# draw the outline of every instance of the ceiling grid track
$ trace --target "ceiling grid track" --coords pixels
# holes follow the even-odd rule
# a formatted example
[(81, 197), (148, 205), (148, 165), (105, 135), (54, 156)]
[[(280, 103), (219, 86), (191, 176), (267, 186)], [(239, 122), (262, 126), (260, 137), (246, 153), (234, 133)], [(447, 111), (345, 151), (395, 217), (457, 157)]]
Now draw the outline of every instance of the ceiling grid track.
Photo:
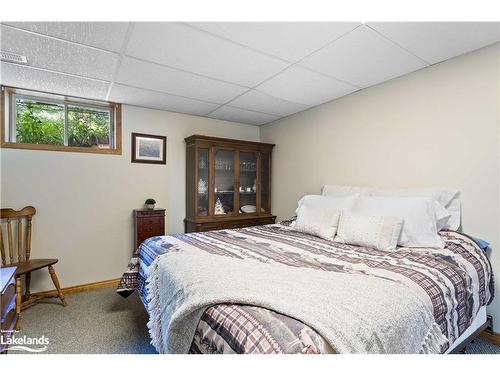
[(495, 43), (500, 42), (500, 23), (437, 23), (357, 23), (284, 23), (280, 25), (243, 23), (241, 29), (236, 22), (213, 26), (207, 23), (174, 22), (160, 23), (150, 27), (141, 22), (97, 23), (57, 23), (0, 23), (4, 31), (3, 48), (8, 52), (28, 55), (28, 64), (24, 65), (1, 61), (5, 68), (1, 84), (15, 86), (51, 87), (55, 90), (86, 93), (91, 97), (169, 111), (259, 125), (295, 114), (352, 93)]
[(119, 57), (112, 79), (109, 85), (107, 93), (105, 98), (107, 102), (108, 100), (109, 102), (109, 97), (113, 88), (115, 82), (119, 72), (127, 47), (135, 25), (133, 22), (130, 22), (127, 28), (126, 34), (122, 45), (120, 50)]
[[(358, 25), (358, 26), (352, 29), (324, 45), (314, 50), (305, 56), (298, 60), (294, 62), (289, 62), (290, 64), (275, 74), (258, 83), (258, 84), (250, 88), (245, 92), (233, 98), (229, 101), (221, 105), (217, 108), (207, 114), (207, 116), (218, 109), (225, 105), (227, 105), (231, 102), (237, 99), (252, 90), (260, 91), (256, 89), (257, 87), (277, 76), (285, 71), (290, 68), (297, 65), (306, 58), (333, 43), (349, 33), (356, 29), (362, 25)], [(300, 67), (313, 72), (327, 77), (332, 78), (340, 82), (346, 83), (352, 86), (357, 87), (357, 85), (352, 84), (348, 82), (340, 80), (334, 77), (329, 76), (301, 66)], [(308, 105), (303, 103), (297, 103), (295, 104), (299, 104)], [(286, 100), (291, 103), (295, 103), (290, 101)], [(234, 108), (239, 108), (238, 106)], [(280, 98), (278, 99), (284, 100)]]

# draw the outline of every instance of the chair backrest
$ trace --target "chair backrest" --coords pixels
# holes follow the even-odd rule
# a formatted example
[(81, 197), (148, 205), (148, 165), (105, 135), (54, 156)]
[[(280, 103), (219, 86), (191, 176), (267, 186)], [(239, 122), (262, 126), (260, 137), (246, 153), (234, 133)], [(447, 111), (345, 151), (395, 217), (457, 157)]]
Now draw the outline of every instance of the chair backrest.
[[(2, 266), (5, 266), (17, 262), (30, 260), (32, 223), (32, 217), (36, 212), (35, 208), (31, 206), (28, 206), (18, 211), (9, 208), (1, 209), (0, 212), (0, 246)], [(8, 243), (8, 257), (7, 259), (6, 246), (4, 239), (4, 226), (6, 226), (6, 230)], [(17, 252), (14, 252), (14, 237), (13, 233), (15, 233), (17, 240), (16, 242)], [(12, 222), (17, 222), (17, 227), (14, 232)], [(26, 223), (26, 230), (23, 232), (23, 223)], [(24, 247), (23, 245), (23, 233), (25, 233)], [(15, 255), (17, 255), (17, 260), (15, 259)]]

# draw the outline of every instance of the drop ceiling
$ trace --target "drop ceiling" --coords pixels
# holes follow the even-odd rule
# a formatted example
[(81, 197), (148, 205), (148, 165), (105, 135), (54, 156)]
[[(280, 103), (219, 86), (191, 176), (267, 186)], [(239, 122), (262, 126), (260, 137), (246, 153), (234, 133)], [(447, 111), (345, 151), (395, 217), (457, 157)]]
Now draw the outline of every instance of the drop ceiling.
[(251, 23), (203, 22), (199, 23), (55, 22), (3, 22), (0, 27), (0, 50), (27, 55), (28, 65), (20, 65), (4, 62), (0, 64), (0, 82), (6, 85), (122, 103), (255, 125), (262, 125), (374, 85), (500, 41), (500, 23), (426, 23), (403, 22), (397, 23)]

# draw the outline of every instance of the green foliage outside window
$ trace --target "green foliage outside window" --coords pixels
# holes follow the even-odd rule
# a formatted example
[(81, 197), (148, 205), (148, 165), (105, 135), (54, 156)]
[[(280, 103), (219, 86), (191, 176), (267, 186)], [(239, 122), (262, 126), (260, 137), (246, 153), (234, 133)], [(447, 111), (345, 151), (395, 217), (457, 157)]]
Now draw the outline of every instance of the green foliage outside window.
[(110, 117), (108, 111), (100, 111), (86, 108), (72, 107), (68, 107), (68, 145), (70, 146), (89, 147), (95, 145), (109, 145), (110, 142), (109, 137), (109, 123)]
[(64, 145), (64, 107), (59, 105), (31, 102), (32, 101), (16, 100), (16, 142), (21, 143), (60, 145)]
[[(15, 104), (16, 106), (16, 142), (21, 143), (59, 145), (64, 145), (64, 126), (65, 106), (57, 104), (44, 103), (21, 99), (17, 99)], [(86, 147), (99, 146), (107, 148), (111, 148), (110, 135), (110, 111), (91, 108), (72, 106), (67, 106), (67, 142), (67, 146)]]

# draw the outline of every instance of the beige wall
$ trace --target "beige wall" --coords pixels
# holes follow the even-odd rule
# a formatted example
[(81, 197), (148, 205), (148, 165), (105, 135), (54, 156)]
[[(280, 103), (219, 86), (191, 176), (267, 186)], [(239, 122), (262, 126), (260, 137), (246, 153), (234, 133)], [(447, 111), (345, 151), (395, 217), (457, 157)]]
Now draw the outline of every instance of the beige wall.
[[(185, 209), (185, 147), (184, 138), (193, 134), (201, 134), (257, 141), (260, 135), (258, 127), (180, 114), (128, 106), (123, 106), (123, 152), (121, 156), (41, 151), (1, 149), (1, 199), (2, 207), (20, 208), (26, 205), (36, 206), (37, 212), (34, 220), (33, 255), (37, 257), (55, 257), (60, 259), (56, 269), (62, 285), (68, 286), (120, 277), (130, 259), (133, 247), (133, 230), (132, 209), (141, 207), (146, 198), (151, 197), (157, 199), (157, 206), (167, 209), (167, 232), (172, 233), (182, 232)], [(130, 151), (131, 135), (133, 131), (167, 136), (167, 165), (134, 164), (130, 162)], [(53, 289), (48, 274), (38, 272), (33, 275), (34, 289)]]
[(273, 211), (280, 217), (287, 217), (293, 214), (298, 198), (307, 193), (319, 193), (322, 184), (373, 185), (382, 187), (445, 186), (460, 189), (462, 193), (463, 215), (463, 228), (465, 232), (491, 241), (493, 251), (491, 258), (496, 275), (497, 297), (490, 310), (500, 322), (500, 291), (499, 184), (499, 113), (500, 103), (499, 52), (500, 48), (497, 44), (393, 80), (261, 127), (261, 141), (277, 143), (273, 154)]

